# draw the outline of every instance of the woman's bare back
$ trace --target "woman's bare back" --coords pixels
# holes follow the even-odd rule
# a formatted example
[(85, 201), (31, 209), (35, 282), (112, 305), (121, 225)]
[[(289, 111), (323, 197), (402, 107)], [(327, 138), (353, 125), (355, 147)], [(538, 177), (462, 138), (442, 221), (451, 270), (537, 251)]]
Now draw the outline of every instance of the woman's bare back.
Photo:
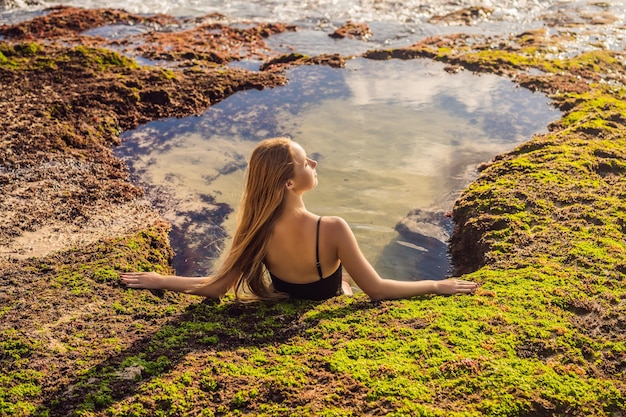
[(287, 282), (298, 284), (304, 284), (316, 281), (320, 279), (316, 263), (316, 244), (318, 245), (319, 257), (323, 277), (326, 277), (336, 271), (340, 263), (335, 245), (332, 238), (332, 228), (329, 219), (322, 218), (320, 223), (319, 242), (317, 238), (317, 224), (319, 216), (307, 212), (294, 215), (288, 214), (282, 217), (274, 226), (272, 236), (269, 241), (266, 259), (266, 264), (271, 273)]

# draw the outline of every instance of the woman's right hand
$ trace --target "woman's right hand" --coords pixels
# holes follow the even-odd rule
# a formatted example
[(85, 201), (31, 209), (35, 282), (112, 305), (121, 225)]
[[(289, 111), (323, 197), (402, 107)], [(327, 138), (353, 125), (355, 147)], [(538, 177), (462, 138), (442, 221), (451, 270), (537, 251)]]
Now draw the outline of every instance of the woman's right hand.
[(127, 273), (121, 273), (121, 280), (127, 287), (132, 288), (157, 289), (163, 289), (163, 284), (164, 278), (161, 274), (154, 272), (131, 272)]

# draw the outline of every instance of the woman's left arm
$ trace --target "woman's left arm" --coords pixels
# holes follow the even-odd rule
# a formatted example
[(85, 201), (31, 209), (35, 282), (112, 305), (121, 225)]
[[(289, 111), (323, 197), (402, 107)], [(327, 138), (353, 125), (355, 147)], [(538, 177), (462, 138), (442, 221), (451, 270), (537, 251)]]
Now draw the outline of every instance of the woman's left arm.
[(454, 278), (439, 280), (401, 281), (381, 278), (375, 270), (362, 254), (355, 237), (345, 220), (338, 217), (327, 217), (327, 222), (331, 223), (338, 248), (338, 255), (347, 272), (354, 280), (357, 285), (373, 300), (405, 298), (428, 294), (448, 295), (462, 293), (470, 293), (476, 290), (478, 283)]

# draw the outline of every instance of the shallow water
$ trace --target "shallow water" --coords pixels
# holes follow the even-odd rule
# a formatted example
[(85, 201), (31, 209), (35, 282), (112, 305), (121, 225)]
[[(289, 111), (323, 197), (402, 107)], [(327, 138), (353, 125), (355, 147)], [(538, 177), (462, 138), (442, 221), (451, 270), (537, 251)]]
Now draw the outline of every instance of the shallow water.
[[(626, 47), (626, 11), (623, 0), (608, 0), (600, 2), (593, 0), (428, 0), (407, 0), (400, 2), (396, 0), (309, 0), (305, 2), (294, 0), (201, 0), (0, 0), (0, 23), (14, 23), (34, 17), (46, 8), (61, 5), (90, 8), (116, 8), (139, 14), (163, 13), (182, 18), (199, 16), (217, 12), (225, 16), (227, 22), (253, 21), (293, 23), (307, 35), (298, 37), (302, 53), (310, 46), (317, 52), (321, 45), (328, 46), (325, 36), (347, 21), (368, 23), (374, 35), (364, 43), (369, 48), (407, 46), (426, 36), (448, 33), (466, 33), (483, 35), (509, 33), (520, 33), (527, 30), (549, 27), (552, 31), (561, 26), (567, 32), (578, 33), (580, 39), (567, 46), (571, 53), (601, 45), (607, 48), (620, 50)], [(458, 22), (435, 24), (428, 22), (434, 16), (442, 16), (473, 6), (492, 8), (490, 15), (473, 19), (469, 25)], [(606, 21), (605, 15), (615, 17), (615, 22), (599, 25), (598, 22)], [(336, 42), (332, 45), (342, 48), (351, 42)], [(352, 41), (352, 46), (358, 45), (359, 41)]]
[(447, 227), (442, 227), (437, 237), (442, 244), (428, 247), (395, 232), (395, 226), (412, 210), (418, 208), (441, 217), (451, 206), (461, 190), (476, 177), (475, 166), (545, 130), (550, 122), (559, 118), (559, 112), (551, 107), (547, 97), (518, 88), (510, 81), (493, 75), (477, 75), (466, 72), (447, 74), (441, 64), (425, 60), (397, 61), (375, 61), (355, 58), (343, 70), (317, 66), (298, 67), (288, 72), (289, 84), (275, 89), (240, 92), (209, 109), (203, 116), (153, 122), (124, 135), (124, 142), (117, 152), (125, 158), (138, 180), (147, 186), (149, 197), (173, 224), (172, 240), (177, 253), (175, 264), (178, 273), (195, 275), (207, 272), (232, 231), (235, 217), (230, 209), (239, 203), (247, 157), (258, 141), (269, 137), (285, 135), (300, 143), (318, 163), (319, 186), (304, 197), (308, 208), (317, 214), (342, 216), (350, 223), (366, 256), (382, 275), (399, 279), (442, 278), (448, 273), (449, 264), (446, 254)]

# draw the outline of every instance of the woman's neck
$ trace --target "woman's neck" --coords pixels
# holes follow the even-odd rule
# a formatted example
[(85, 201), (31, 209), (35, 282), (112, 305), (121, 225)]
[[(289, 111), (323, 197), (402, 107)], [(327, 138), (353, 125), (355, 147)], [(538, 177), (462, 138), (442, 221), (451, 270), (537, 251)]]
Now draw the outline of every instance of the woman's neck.
[(285, 194), (285, 204), (284, 209), (285, 213), (297, 214), (300, 213), (309, 213), (305, 206), (302, 196), (302, 194), (290, 191)]

